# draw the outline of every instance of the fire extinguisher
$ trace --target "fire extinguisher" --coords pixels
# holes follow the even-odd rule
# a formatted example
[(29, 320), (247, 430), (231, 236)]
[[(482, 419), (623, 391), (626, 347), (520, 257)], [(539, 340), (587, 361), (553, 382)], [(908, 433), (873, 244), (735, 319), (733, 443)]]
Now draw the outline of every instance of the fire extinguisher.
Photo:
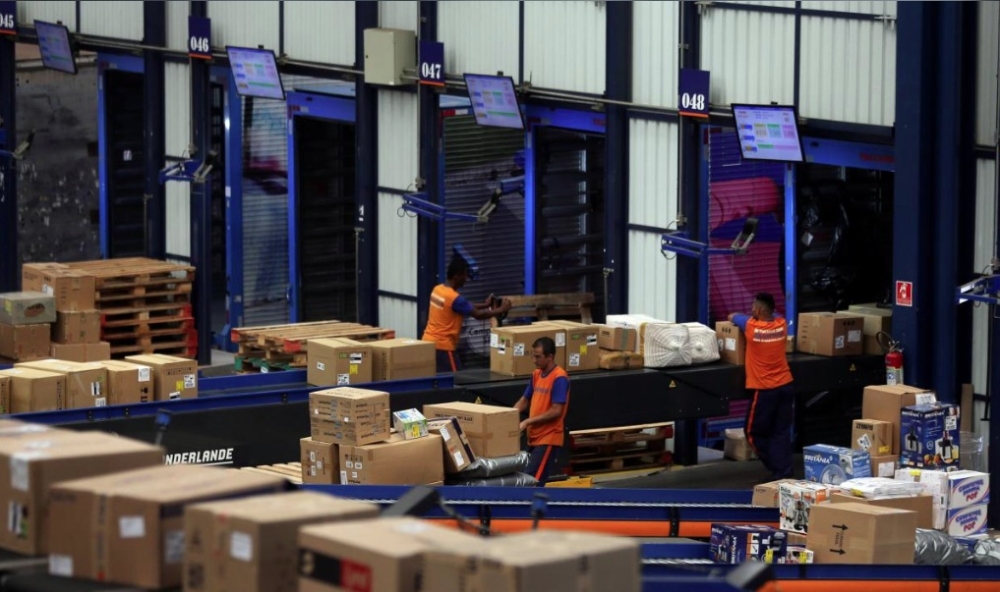
[[(891, 336), (884, 332), (880, 332), (878, 336), (880, 344), (888, 351), (885, 357), (886, 377), (888, 385), (900, 385), (904, 384), (904, 358), (902, 349), (899, 343), (893, 340)], [(882, 344), (883, 339), (888, 343)]]

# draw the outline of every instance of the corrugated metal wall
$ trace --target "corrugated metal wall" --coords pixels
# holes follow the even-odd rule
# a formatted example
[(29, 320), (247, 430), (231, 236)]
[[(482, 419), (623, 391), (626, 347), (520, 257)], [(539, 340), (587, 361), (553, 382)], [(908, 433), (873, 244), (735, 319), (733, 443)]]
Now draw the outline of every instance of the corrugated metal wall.
[[(252, 47), (262, 45), (266, 48), (278, 51), (280, 34), (279, 27), (279, 2), (274, 0), (256, 0), (252, 2), (241, 2), (226, 0), (208, 0), (207, 5), (208, 15), (212, 22), (212, 45), (218, 47), (229, 45)], [(314, 6), (321, 6), (326, 3), (318, 3)]]
[[(977, 195), (975, 255), (973, 273), (981, 273), (990, 263), (991, 259), (996, 253), (996, 227), (997, 207), (995, 191), (996, 177), (996, 164), (993, 160), (979, 159), (977, 163)], [(984, 393), (988, 392), (988, 369), (991, 364), (988, 347), (991, 322), (989, 305), (978, 305), (973, 312), (973, 344), (972, 377), (975, 393)], [(974, 425), (977, 433), (984, 434), (988, 439), (989, 423), (976, 421)], [(985, 409), (985, 404), (977, 402), (975, 419), (983, 418)], [(994, 364), (993, 371), (999, 371)], [(972, 306), (970, 302), (962, 306)]]
[[(670, 227), (679, 210), (677, 187), (678, 183), (677, 153), (678, 139), (677, 124), (644, 120), (632, 120), (630, 124), (629, 223), (662, 229)], [(650, 315), (665, 320), (674, 320), (676, 309), (676, 261), (665, 259), (660, 250), (660, 232), (630, 230), (629, 243), (628, 308), (630, 312)]]
[(77, 27), (76, 14), (76, 2), (68, 1), (47, 1), (17, 2), (17, 18), (18, 22), (31, 27), (35, 19), (54, 23), (61, 21), (71, 32), (75, 32)]
[(584, 92), (594, 94), (603, 94), (605, 87), (606, 39), (606, 12), (602, 3), (597, 2), (565, 1), (545, 1), (524, 2), (524, 69), (523, 78), (530, 81), (536, 87)]
[[(389, 90), (380, 90), (378, 103), (379, 145), (378, 182), (380, 187), (397, 190), (413, 190), (413, 182), (419, 171), (418, 107), (416, 94)], [(401, 196), (380, 191), (378, 201), (378, 285), (380, 290), (417, 298), (417, 218), (401, 214)], [(379, 296), (379, 325), (394, 329), (399, 337), (417, 337), (417, 303), (386, 296)]]
[(134, 0), (88, 0), (80, 3), (80, 30), (81, 34), (137, 41), (142, 40), (144, 19), (143, 10), (143, 2)]
[[(320, 2), (300, 0), (284, 1), (284, 52), (292, 59), (332, 64), (353, 65), (355, 61), (355, 2), (341, 0)], [(257, 5), (257, 1), (250, 3), (236, 3), (248, 6)], [(276, 44), (271, 47), (277, 51)]]
[(188, 25), (188, 18), (190, 14), (190, 3), (185, 1), (168, 1), (166, 6), (167, 18), (167, 37), (168, 47), (174, 50), (189, 52)]
[(999, 66), (998, 61), (998, 47), (1000, 40), (1000, 2), (978, 2), (980, 14), (979, 25), (977, 83), (977, 118), (976, 143), (983, 145), (992, 145), (996, 142), (997, 105), (997, 79)]
[(507, 1), (455, 1), (438, 3), (438, 37), (445, 45), (445, 68), (448, 73), (471, 73), (494, 74), (499, 70), (519, 81), (520, 77), (518, 64), (519, 48), (519, 3)]
[(633, 101), (640, 104), (670, 107), (676, 107), (678, 92), (678, 84), (679, 2), (647, 1), (634, 2), (633, 41), (634, 47), (638, 50), (633, 52)]
[(418, 27), (418, 4), (417, 0), (392, 0), (390, 1), (381, 1), (379, 7), (381, 28), (391, 28), (416, 31)]
[[(179, 157), (184, 156), (192, 140), (191, 105), (191, 88), (190, 65), (168, 62), (165, 66), (165, 128), (166, 132), (165, 149), (167, 157)], [(166, 199), (166, 249), (169, 254), (190, 256), (190, 183), (170, 182), (165, 185)]]
[[(707, 7), (702, 13), (701, 39), (702, 43), (701, 67), (711, 72), (710, 103), (715, 104), (727, 104), (732, 102), (792, 104), (794, 92), (794, 15), (736, 10), (717, 7)], [(636, 47), (637, 52), (645, 48)]]

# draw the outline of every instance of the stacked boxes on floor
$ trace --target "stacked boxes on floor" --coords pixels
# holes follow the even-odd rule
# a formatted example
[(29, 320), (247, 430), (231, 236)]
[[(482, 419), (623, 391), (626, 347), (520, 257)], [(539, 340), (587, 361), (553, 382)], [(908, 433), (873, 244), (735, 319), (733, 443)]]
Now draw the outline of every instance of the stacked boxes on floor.
[(16, 361), (25, 361), (48, 358), (50, 346), (52, 324), (56, 322), (57, 317), (55, 297), (39, 291), (25, 291), (0, 294), (0, 356)]
[(110, 359), (110, 344), (100, 340), (100, 313), (96, 307), (95, 276), (57, 263), (27, 263), (22, 266), (22, 289), (42, 292), (54, 298), (56, 311), (51, 330), (51, 345), (46, 356), (67, 361), (84, 362), (98, 361)]

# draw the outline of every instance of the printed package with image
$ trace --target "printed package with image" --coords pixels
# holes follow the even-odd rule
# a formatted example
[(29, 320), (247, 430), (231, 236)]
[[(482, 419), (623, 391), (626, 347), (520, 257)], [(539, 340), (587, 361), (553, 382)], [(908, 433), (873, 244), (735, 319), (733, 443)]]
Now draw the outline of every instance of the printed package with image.
[(959, 469), (960, 450), (959, 422), (959, 407), (954, 405), (939, 403), (905, 406), (901, 412), (900, 437), (901, 452), (900, 466), (950, 471)]

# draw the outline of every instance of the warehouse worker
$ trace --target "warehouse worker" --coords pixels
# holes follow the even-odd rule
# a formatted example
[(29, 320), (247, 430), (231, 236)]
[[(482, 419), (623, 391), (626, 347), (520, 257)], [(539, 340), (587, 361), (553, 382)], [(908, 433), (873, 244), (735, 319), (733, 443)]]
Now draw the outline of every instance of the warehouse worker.
[(745, 423), (745, 433), (748, 441), (770, 473), (772, 481), (792, 476), (792, 450), (791, 431), (793, 420), (794, 396), (791, 384), (793, 380), (787, 361), (785, 351), (787, 328), (786, 320), (774, 313), (775, 303), (772, 294), (762, 292), (756, 295), (751, 308), (751, 314), (730, 314), (729, 320), (739, 326), (746, 336), (745, 368), (747, 389), (753, 392)]
[(438, 373), (455, 372), (461, 368), (456, 353), (464, 317), (470, 317), (479, 320), (489, 319), (507, 312), (511, 307), (510, 299), (504, 299), (497, 308), (492, 309), (492, 296), (481, 304), (472, 304), (460, 295), (458, 290), (462, 288), (468, 279), (468, 264), (462, 257), (454, 257), (448, 266), (445, 283), (438, 285), (432, 290), (427, 324), (421, 340), (434, 342), (436, 347), (436, 364)]
[(544, 485), (549, 477), (551, 468), (564, 442), (564, 420), (567, 412), (570, 393), (569, 379), (565, 370), (556, 364), (554, 358), (556, 351), (555, 342), (549, 337), (541, 337), (532, 344), (532, 356), (536, 368), (533, 372), (531, 380), (523, 395), (513, 407), (521, 413), (528, 412), (528, 418), (520, 422), (520, 431), (527, 431), (530, 459), (526, 472), (534, 477), (540, 485)]

